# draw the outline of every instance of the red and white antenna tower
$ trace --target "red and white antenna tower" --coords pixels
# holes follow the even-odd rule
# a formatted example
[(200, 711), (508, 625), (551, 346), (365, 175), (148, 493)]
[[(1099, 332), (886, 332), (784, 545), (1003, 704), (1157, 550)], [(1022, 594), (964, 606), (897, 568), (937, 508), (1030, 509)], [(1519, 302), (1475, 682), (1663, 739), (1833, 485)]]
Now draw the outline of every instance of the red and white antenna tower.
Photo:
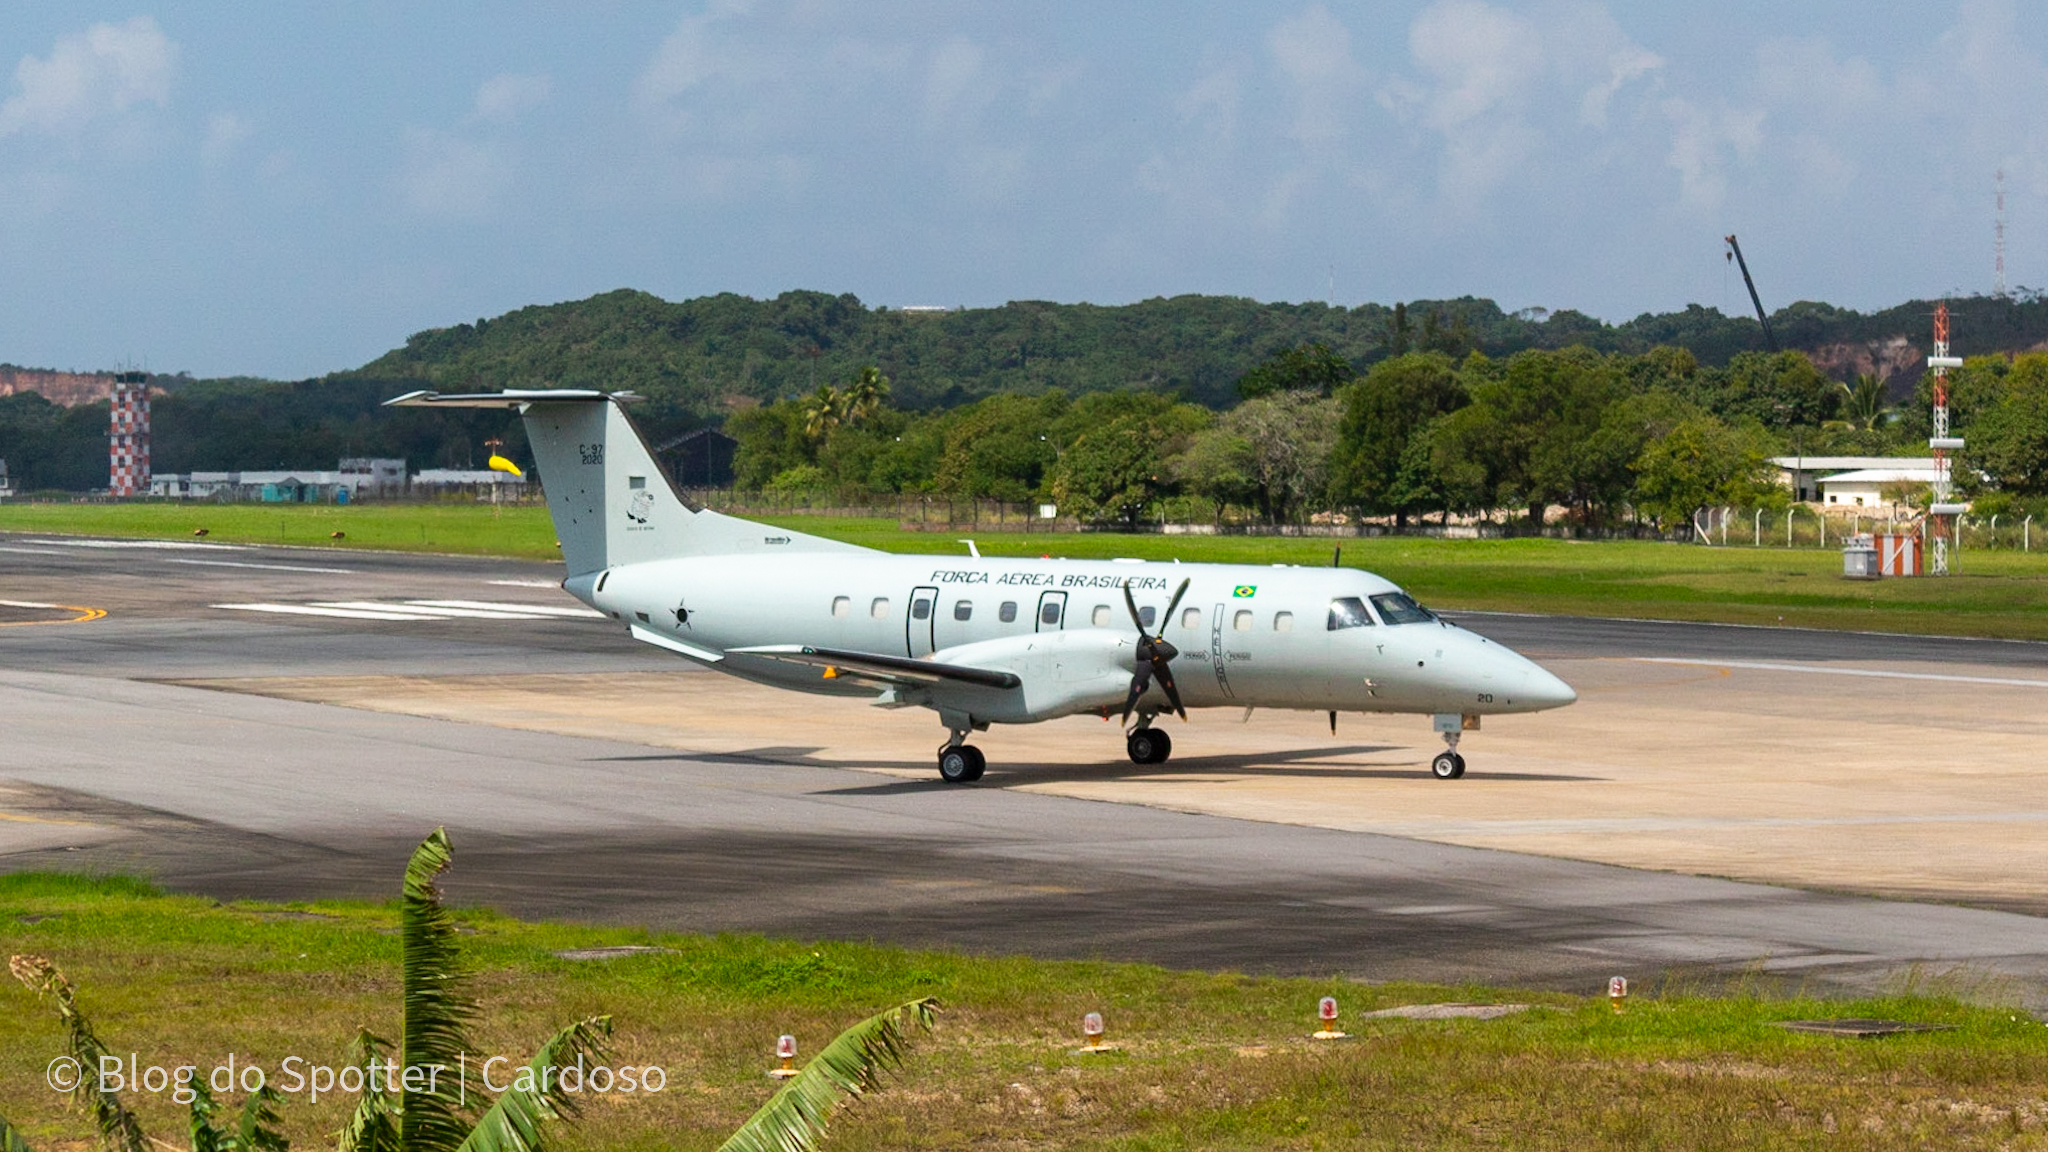
[(1994, 298), (2005, 299), (2008, 293), (2005, 263), (2005, 226), (2006, 222), (2004, 186), (2005, 175), (2001, 167), (1996, 173), (1995, 260)]
[(1932, 434), (1928, 443), (1933, 452), (1935, 471), (1930, 509), (1931, 559), (1930, 574), (1940, 576), (1950, 573), (1949, 534), (1953, 519), (1966, 510), (1966, 505), (1950, 502), (1951, 473), (1949, 453), (1964, 447), (1964, 439), (1950, 436), (1948, 401), (1947, 373), (1950, 368), (1963, 366), (1962, 358), (1950, 354), (1950, 321), (1946, 302), (1937, 305), (1934, 320), (1934, 345), (1927, 362), (1933, 377)]

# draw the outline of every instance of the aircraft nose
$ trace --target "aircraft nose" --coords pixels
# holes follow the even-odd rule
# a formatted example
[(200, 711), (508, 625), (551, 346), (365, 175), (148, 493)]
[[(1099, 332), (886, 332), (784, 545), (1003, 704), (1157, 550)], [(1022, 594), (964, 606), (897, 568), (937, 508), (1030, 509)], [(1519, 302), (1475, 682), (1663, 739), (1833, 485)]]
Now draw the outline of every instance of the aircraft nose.
[(1576, 691), (1572, 687), (1550, 672), (1540, 667), (1533, 666), (1525, 672), (1521, 698), (1535, 709), (1546, 709), (1560, 707), (1574, 703), (1577, 699)]

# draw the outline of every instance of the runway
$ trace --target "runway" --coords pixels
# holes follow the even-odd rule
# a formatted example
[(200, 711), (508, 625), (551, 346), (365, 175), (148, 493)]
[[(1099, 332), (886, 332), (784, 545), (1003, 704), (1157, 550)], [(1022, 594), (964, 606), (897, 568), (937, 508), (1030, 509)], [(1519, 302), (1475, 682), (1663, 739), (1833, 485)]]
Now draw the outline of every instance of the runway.
[[(0, 534), (0, 601), (27, 606), (0, 609), (0, 868), (108, 866), (145, 871), (172, 888), (224, 897), (388, 896), (407, 848), (436, 823), (449, 825), (458, 845), (451, 896), (520, 913), (676, 928), (870, 939), (977, 951), (1140, 960), (1185, 967), (1594, 988), (1610, 974), (1715, 976), (1755, 969), (1830, 986), (1873, 987), (1919, 965), (2012, 981), (2032, 1003), (2048, 1003), (2048, 919), (2008, 911), (1888, 900), (1637, 869), (1339, 828), (1103, 800), (1157, 794), (1148, 781), (1080, 770), (1038, 772), (1096, 798), (1048, 794), (1026, 766), (991, 771), (987, 787), (944, 788), (920, 761), (903, 777), (829, 763), (764, 720), (749, 745), (713, 752), (315, 703), (217, 686), (273, 678), (405, 685), (409, 678), (561, 677), (631, 686), (659, 676), (726, 682), (633, 643), (603, 621), (536, 611), (570, 606), (546, 564), (317, 549), (93, 546), (58, 538)], [(2048, 683), (2048, 646), (1462, 613), (1465, 624), (1543, 659), (1719, 661), (1834, 670), (1882, 660), (1881, 672)], [(693, 694), (626, 695), (615, 707), (688, 728)], [(1383, 800), (1450, 795), (1350, 771)], [(333, 616), (214, 607), (354, 605)], [(65, 606), (106, 610), (105, 618), (71, 623)], [(2024, 685), (1956, 690), (2031, 693)], [(701, 717), (745, 728), (746, 716)], [(1940, 682), (1893, 680), (1912, 692)]]

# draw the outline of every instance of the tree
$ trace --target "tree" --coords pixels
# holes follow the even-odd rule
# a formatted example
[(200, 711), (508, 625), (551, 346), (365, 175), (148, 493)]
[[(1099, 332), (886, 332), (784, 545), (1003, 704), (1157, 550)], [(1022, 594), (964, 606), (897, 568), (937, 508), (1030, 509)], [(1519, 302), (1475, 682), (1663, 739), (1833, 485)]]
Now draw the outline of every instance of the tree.
[(1579, 346), (1561, 351), (1528, 350), (1498, 364), (1472, 362), (1465, 374), (1472, 404), (1445, 417), (1433, 443), (1433, 456), (1447, 466), (1452, 456), (1481, 466), (1490, 494), (1481, 500), (1482, 507), (1526, 507), (1530, 525), (1541, 527), (1548, 504), (1563, 504), (1590, 520), (1603, 518), (1628, 489), (1627, 458), (1618, 458), (1611, 439), (1599, 435), (1609, 407), (1627, 395), (1626, 381), (1613, 360)]
[(1749, 506), (1783, 501), (1784, 493), (1771, 476), (1768, 439), (1758, 427), (1744, 433), (1705, 413), (1693, 413), (1646, 447), (1632, 465), (1637, 476), (1636, 506), (1666, 531), (1689, 521), (1699, 508), (1717, 505)]
[(1397, 526), (1404, 526), (1408, 515), (1422, 507), (1413, 501), (1422, 491), (1399, 482), (1411, 441), (1420, 429), (1442, 415), (1464, 405), (1469, 399), (1450, 358), (1441, 354), (1419, 353), (1382, 361), (1340, 393), (1343, 407), (1329, 468), (1332, 499), (1368, 515), (1395, 514)]
[(1056, 435), (1074, 436), (1061, 454), (1048, 481), (1048, 489), (1062, 509), (1085, 520), (1103, 521), (1116, 520), (1134, 526), (1154, 502), (1171, 491), (1174, 482), (1166, 461), (1184, 450), (1191, 437), (1211, 421), (1206, 410), (1148, 394), (1093, 394), (1076, 402), (1056, 427)]
[(1237, 392), (1246, 400), (1284, 391), (1311, 391), (1325, 396), (1355, 376), (1349, 361), (1321, 342), (1310, 342), (1282, 350), (1243, 375), (1237, 382)]
[(1963, 458), (1969, 468), (1987, 473), (2000, 490), (2023, 496), (2048, 495), (2048, 354), (2028, 354), (2015, 358), (2005, 378), (2001, 396), (1969, 426)]
[(1724, 370), (1699, 373), (1697, 390), (1691, 399), (1727, 422), (1747, 418), (1771, 429), (1819, 425), (1832, 416), (1840, 393), (1839, 387), (1820, 372), (1802, 352), (1785, 351), (1773, 354), (1747, 351), (1732, 358)]
[(1874, 431), (1889, 411), (1885, 401), (1885, 383), (1874, 374), (1858, 373), (1853, 384), (1838, 383), (1836, 387), (1840, 390), (1839, 415), (1854, 428), (1864, 431)]

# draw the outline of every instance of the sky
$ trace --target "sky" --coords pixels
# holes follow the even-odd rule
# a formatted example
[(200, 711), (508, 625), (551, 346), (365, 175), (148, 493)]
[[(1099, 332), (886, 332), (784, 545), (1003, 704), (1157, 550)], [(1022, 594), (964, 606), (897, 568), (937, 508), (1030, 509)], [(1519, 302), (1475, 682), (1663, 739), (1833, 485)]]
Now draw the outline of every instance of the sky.
[(1613, 322), (1697, 303), (1734, 313), (1749, 305), (1719, 238), (1738, 233), (1767, 307), (1809, 298), (1869, 311), (1921, 296), (1992, 291), (1995, 172), (2005, 171), (2008, 283), (2048, 286), (2048, 26), (2012, 0), (1742, 0), (1618, 3), (1534, 0), (1243, 4), (767, 0), (266, 4), (113, 2), (12, 5), (0, 27), (0, 361), (29, 366), (300, 378), (363, 364), (420, 330), (625, 287), (676, 299), (727, 291), (763, 298), (795, 288), (854, 293), (868, 304), (989, 306), (1020, 298), (1110, 304), (1191, 292), (1344, 304), (1481, 295), (1508, 308), (1575, 308)]

